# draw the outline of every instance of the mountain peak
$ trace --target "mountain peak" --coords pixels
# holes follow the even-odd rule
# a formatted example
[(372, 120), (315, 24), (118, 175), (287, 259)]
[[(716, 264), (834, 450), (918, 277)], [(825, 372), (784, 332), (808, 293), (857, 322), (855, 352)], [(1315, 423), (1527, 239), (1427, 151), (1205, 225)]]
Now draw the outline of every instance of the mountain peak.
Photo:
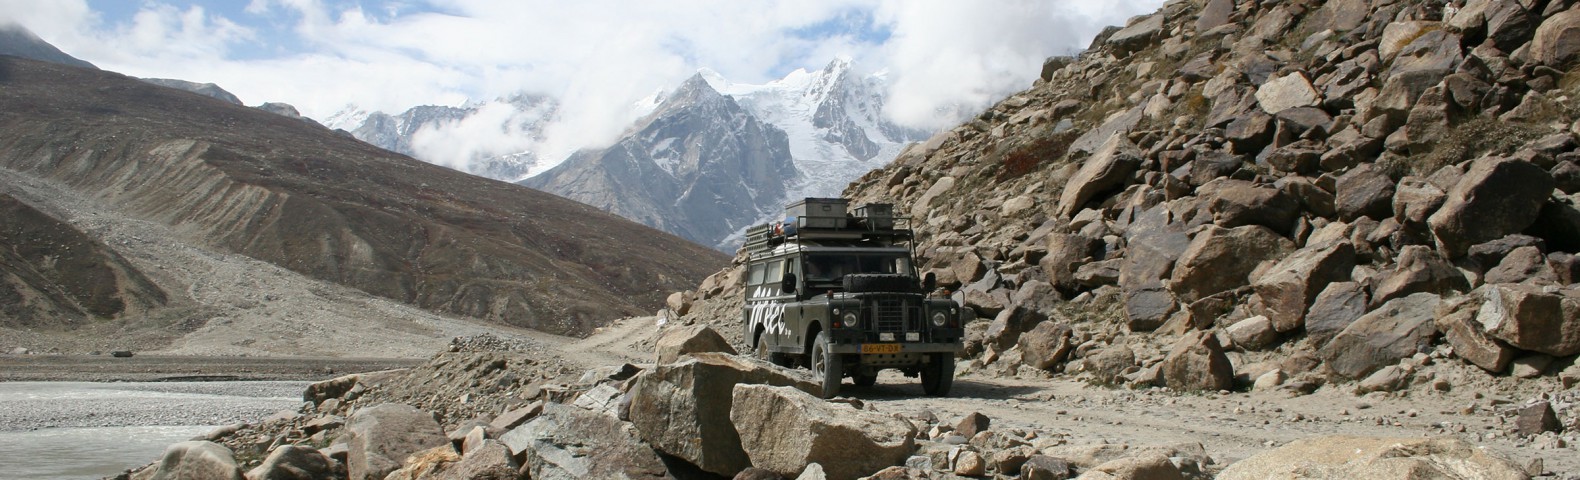
[(8, 55), (83, 68), (98, 69), (95, 65), (67, 54), (51, 44), (45, 41), (23, 25), (10, 21), (0, 21), (0, 55)]

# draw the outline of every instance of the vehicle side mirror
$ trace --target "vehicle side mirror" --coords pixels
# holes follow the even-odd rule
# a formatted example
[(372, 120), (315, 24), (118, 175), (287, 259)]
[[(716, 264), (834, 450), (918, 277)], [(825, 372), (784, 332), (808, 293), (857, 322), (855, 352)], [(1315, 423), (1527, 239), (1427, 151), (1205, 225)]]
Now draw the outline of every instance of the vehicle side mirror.
[(937, 278), (934, 272), (927, 272), (924, 276), (922, 282), (922, 287), (925, 292), (931, 292), (935, 290), (937, 286)]
[(786, 272), (782, 279), (781, 288), (784, 293), (792, 293), (796, 291), (797, 282), (797, 278), (795, 274)]

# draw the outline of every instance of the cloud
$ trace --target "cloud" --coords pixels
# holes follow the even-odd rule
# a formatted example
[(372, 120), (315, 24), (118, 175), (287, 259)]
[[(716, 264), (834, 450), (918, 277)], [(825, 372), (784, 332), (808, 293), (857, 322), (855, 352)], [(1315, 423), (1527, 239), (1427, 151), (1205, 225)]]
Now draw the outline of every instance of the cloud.
[[(559, 155), (577, 147), (611, 141), (633, 120), (633, 102), (675, 85), (705, 66), (736, 82), (764, 83), (798, 68), (818, 69), (835, 57), (852, 58), (863, 71), (887, 70), (893, 85), (889, 116), (912, 126), (939, 128), (957, 123), (1002, 97), (1031, 85), (1045, 56), (1075, 52), (1105, 25), (1122, 23), (1129, 16), (1154, 10), (1163, 0), (1011, 0), (989, 3), (940, 0), (853, 0), (785, 1), (689, 0), (648, 1), (458, 0), (394, 1), (252, 0), (244, 5), (227, 0), (150, 0), (112, 5), (118, 12), (95, 11), (82, 0), (0, 0), (0, 15), (13, 17), (68, 53), (108, 69), (136, 76), (177, 78), (219, 84), (252, 104), (278, 100), (293, 104), (307, 116), (323, 119), (349, 104), (394, 113), (422, 103), (455, 106), (524, 91), (558, 98), (562, 116), (537, 148)], [(462, 140), (497, 146), (498, 134), (458, 125), (448, 132)]]

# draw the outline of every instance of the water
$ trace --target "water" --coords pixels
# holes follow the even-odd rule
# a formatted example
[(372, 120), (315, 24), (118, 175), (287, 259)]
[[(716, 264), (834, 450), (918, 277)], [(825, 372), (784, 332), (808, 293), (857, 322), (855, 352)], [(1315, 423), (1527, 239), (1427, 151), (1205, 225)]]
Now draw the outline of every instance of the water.
[(257, 421), (281, 410), (295, 410), (301, 403), (301, 393), (309, 382), (198, 382), (112, 383), (64, 382), (0, 382), (0, 478), (35, 479), (71, 479), (100, 478), (157, 460), (168, 445), (202, 435), (222, 425)]

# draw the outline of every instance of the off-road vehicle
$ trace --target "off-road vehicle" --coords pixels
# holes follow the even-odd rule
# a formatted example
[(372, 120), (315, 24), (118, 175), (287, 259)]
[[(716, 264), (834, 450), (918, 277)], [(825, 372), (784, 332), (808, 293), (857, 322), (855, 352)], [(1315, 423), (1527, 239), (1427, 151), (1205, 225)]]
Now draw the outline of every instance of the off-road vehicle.
[(783, 366), (808, 366), (821, 381), (825, 399), (838, 395), (843, 377), (850, 376), (857, 386), (872, 386), (880, 370), (894, 368), (912, 377), (919, 376), (926, 395), (947, 396), (953, 381), (955, 356), (962, 348), (965, 309), (947, 297), (932, 297), (937, 281), (931, 274), (919, 278), (913, 258), (913, 234), (907, 218), (895, 216), (891, 204), (868, 204), (847, 212), (848, 202), (842, 199), (809, 198), (787, 205), (785, 220), (748, 228), (746, 248), (748, 253), (742, 322), (748, 342), (758, 355)]

